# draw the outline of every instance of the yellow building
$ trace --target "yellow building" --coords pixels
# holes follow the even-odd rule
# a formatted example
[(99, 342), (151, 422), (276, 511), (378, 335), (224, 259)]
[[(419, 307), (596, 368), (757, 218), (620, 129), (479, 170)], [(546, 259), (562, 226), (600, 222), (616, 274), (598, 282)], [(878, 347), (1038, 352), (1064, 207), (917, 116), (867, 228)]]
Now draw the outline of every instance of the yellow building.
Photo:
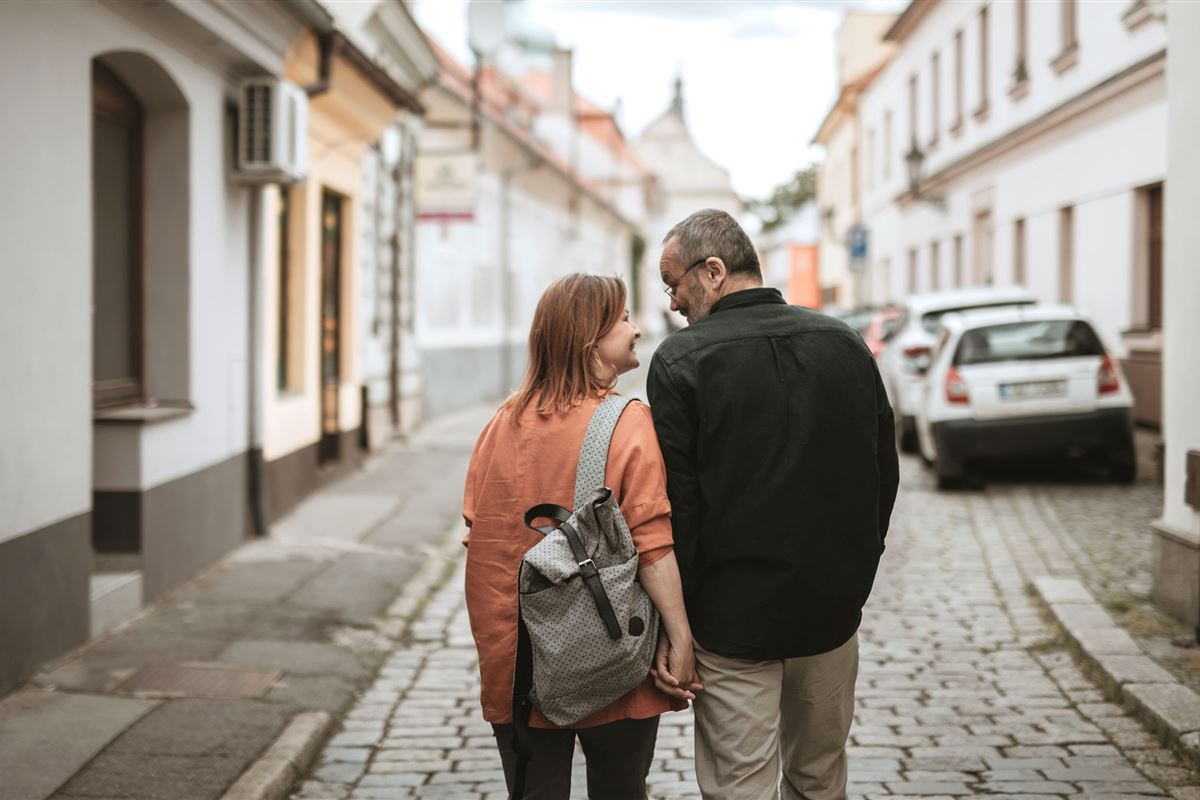
[(418, 101), (348, 39), (336, 31), (325, 34), (306, 33), (293, 43), (285, 62), (286, 78), (308, 90), (308, 165), (305, 180), (289, 187), (270, 188), (264, 196), (264, 224), (274, 232), (265, 250), (263, 292), (262, 449), (266, 518), (277, 519), (316, 487), (360, 461), (367, 448), (360, 317), (366, 313), (358, 286), (365, 159), (400, 113), (420, 113)]

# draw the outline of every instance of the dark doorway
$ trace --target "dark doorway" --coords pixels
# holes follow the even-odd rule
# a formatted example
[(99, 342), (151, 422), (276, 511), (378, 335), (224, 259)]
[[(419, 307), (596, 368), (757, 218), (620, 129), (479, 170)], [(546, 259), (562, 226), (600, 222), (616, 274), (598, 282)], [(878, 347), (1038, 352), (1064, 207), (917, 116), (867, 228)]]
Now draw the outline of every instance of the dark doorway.
[(322, 205), (321, 298), (320, 333), (321, 385), (321, 436), (319, 446), (319, 462), (323, 464), (338, 459), (340, 454), (339, 429), (339, 394), (341, 375), (341, 285), (343, 218), (343, 198), (327, 190), (323, 192)]

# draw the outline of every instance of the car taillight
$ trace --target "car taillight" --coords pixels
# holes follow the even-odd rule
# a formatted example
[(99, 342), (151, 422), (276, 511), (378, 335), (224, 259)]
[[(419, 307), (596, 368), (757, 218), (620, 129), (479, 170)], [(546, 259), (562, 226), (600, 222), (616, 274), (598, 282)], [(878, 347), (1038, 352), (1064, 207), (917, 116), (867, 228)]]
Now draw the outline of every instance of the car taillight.
[(948, 403), (955, 404), (969, 404), (969, 396), (966, 383), (954, 367), (950, 367), (947, 372), (945, 382), (945, 398)]
[(1120, 387), (1120, 382), (1117, 370), (1110, 356), (1106, 355), (1102, 360), (1098, 374), (1098, 390), (1099, 394), (1107, 394), (1119, 391)]
[(927, 346), (911, 346), (906, 348), (902, 351), (908, 370), (916, 372), (923, 372), (929, 369), (932, 362), (932, 349)]

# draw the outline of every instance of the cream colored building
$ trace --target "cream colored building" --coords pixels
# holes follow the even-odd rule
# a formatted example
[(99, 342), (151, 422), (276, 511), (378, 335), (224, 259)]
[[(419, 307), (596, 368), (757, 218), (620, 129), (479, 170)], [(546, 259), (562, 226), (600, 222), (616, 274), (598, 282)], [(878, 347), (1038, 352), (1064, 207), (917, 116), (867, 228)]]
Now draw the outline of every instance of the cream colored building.
[(369, 408), (365, 358), (369, 329), (362, 320), (373, 312), (371, 293), (362, 291), (364, 250), (379, 243), (364, 239), (365, 212), (376, 199), (366, 197), (368, 156), (402, 112), (420, 112), (418, 100), (344, 34), (336, 30), (320, 34), (306, 32), (291, 45), (286, 62), (286, 75), (293, 83), (310, 88), (308, 119), (308, 169), (303, 181), (289, 187), (265, 190), (263, 216), (268, 221), (263, 290), (264, 360), (270, 367), (261, 372), (263, 434), (262, 449), (266, 518), (276, 519), (314, 489), (361, 461), (368, 449)]

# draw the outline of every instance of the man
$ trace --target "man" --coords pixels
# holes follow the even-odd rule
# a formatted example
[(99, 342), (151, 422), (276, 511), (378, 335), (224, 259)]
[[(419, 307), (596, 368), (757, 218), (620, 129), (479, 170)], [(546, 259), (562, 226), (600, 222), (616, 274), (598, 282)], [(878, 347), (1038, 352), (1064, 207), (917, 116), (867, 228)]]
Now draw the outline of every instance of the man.
[(697, 777), (703, 797), (724, 800), (772, 799), (782, 797), (821, 800), (846, 797), (846, 743), (852, 719), (858, 660), (857, 627), (876, 572), (898, 486), (893, 417), (877, 368), (863, 340), (845, 324), (813, 311), (788, 305), (777, 290), (763, 287), (757, 255), (748, 236), (729, 214), (705, 209), (680, 222), (665, 236), (660, 268), (673, 308), (691, 324), (668, 337), (655, 353), (648, 374), (648, 396), (667, 471), (676, 549), (695, 646), (697, 676), (703, 688), (695, 700)]

